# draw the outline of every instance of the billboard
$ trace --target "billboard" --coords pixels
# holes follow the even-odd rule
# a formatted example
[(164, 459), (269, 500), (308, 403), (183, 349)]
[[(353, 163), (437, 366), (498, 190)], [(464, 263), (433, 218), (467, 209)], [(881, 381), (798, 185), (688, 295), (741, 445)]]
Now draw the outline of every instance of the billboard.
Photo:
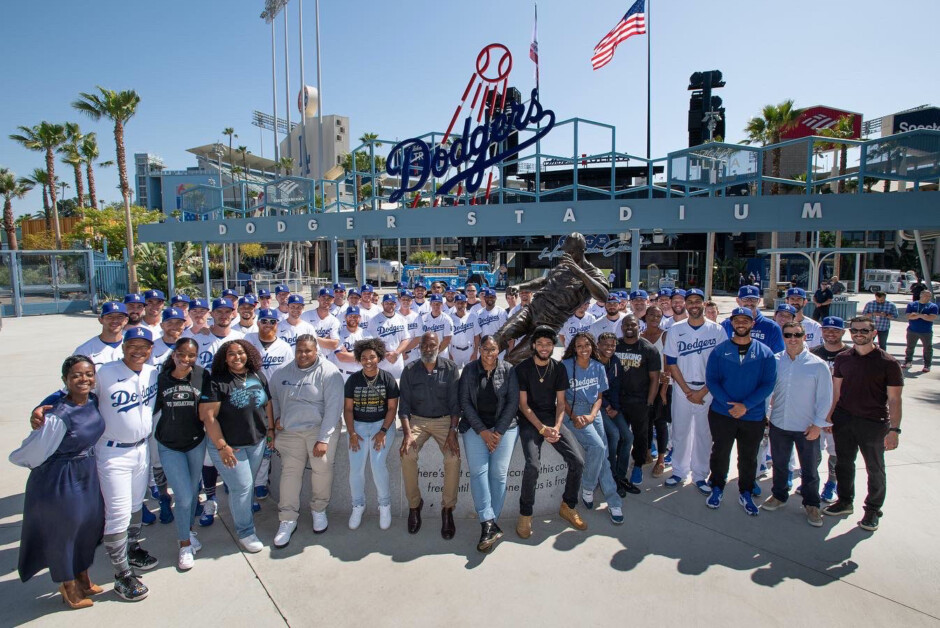
[(802, 111), (795, 126), (787, 131), (781, 134), (781, 138), (785, 140), (802, 138), (817, 135), (824, 129), (834, 126), (842, 116), (854, 116), (853, 123), (853, 133), (850, 139), (856, 139), (861, 138), (862, 114), (824, 106), (811, 106)]
[(922, 109), (893, 115), (893, 124), (892, 133), (898, 133), (921, 129), (940, 130), (940, 108), (936, 107), (930, 107)]

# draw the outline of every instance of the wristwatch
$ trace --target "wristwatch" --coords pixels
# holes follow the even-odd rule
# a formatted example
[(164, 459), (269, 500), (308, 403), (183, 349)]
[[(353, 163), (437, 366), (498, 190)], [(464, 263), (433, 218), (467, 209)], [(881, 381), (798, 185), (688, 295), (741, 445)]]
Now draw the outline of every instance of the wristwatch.
[(887, 431), (897, 433), (899, 436), (901, 433), (901, 428), (897, 427), (892, 427)]
[(387, 433), (388, 429), (388, 428), (384, 426), (380, 428), (380, 432), (385, 433)]

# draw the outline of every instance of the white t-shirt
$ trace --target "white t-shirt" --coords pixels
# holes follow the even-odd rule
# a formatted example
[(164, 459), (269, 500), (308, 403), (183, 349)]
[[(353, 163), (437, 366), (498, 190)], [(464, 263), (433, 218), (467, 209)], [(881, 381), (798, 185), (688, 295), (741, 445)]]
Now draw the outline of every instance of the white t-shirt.
[(808, 317), (805, 316), (801, 322), (805, 333), (804, 341), (807, 348), (811, 349), (821, 345), (824, 343), (821, 332), (822, 328), (820, 323)]
[(80, 345), (73, 351), (73, 355), (83, 355), (91, 359), (96, 369), (110, 362), (123, 359), (122, 340), (115, 343), (106, 343), (101, 340), (99, 336), (94, 336), (87, 341)]
[(581, 332), (590, 332), (592, 326), (596, 321), (595, 317), (589, 313), (585, 313), (584, 317), (580, 318), (573, 314), (563, 325), (559, 333), (565, 337), (565, 347), (567, 347), (575, 335)]
[(721, 325), (706, 319), (703, 325), (697, 328), (692, 327), (687, 319), (673, 324), (667, 335), (664, 352), (668, 362), (675, 361), (686, 382), (695, 387), (700, 387), (705, 380), (706, 368), (708, 358), (713, 349), (727, 339), (727, 335)]
[(266, 349), (257, 332), (246, 335), (245, 339), (253, 345), (260, 353), (262, 360), (262, 373), (269, 378), (276, 371), (283, 366), (291, 362), (294, 358), (294, 351), (292, 347), (282, 339), (277, 337)]
[[(345, 324), (339, 331), (340, 348), (344, 349), (352, 354), (356, 342), (363, 340), (370, 337), (368, 332), (357, 326), (356, 332), (351, 332)], [(361, 364), (357, 362), (343, 362), (336, 359), (335, 362), (345, 379), (351, 374), (361, 370)]]

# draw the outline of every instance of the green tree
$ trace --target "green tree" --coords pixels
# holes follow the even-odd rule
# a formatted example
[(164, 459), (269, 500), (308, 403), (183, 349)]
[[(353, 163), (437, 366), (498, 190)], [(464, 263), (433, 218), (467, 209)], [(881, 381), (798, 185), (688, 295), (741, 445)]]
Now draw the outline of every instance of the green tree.
[(62, 248), (62, 236), (57, 209), (57, 199), (54, 152), (66, 141), (65, 127), (60, 124), (55, 124), (44, 121), (32, 127), (21, 126), (17, 127), (21, 133), (9, 135), (11, 139), (21, 144), (28, 149), (45, 153), (46, 169), (48, 181), (48, 187), (52, 212), (52, 222), (56, 250)]
[(119, 204), (112, 204), (107, 207), (99, 209), (88, 208), (83, 219), (76, 225), (71, 234), (73, 239), (85, 240), (92, 236), (92, 247), (99, 252), (103, 250), (102, 238), (107, 238), (109, 246), (109, 252), (119, 257), (122, 249), (126, 247), (128, 233), (132, 234), (133, 242), (137, 242), (137, 229), (139, 225), (160, 222), (165, 217), (161, 211), (149, 211), (145, 208), (137, 206), (130, 206), (131, 222), (131, 230), (125, 229), (125, 217), (123, 207)]
[(223, 130), (222, 134), (228, 136), (229, 149), (228, 156), (230, 166), (232, 165), (233, 155), (233, 139), (238, 137), (233, 127), (227, 127)]
[(93, 162), (99, 158), (99, 146), (98, 148), (96, 133), (92, 132), (85, 135), (80, 147), (80, 152), (86, 168), (86, 173), (91, 207), (98, 209), (98, 202), (96, 190)]
[(246, 179), (249, 171), (247, 164), (247, 155), (249, 152), (247, 146), (238, 146), (237, 151), (242, 157), (243, 170), (242, 171)]
[[(151, 289), (159, 289), (165, 292), (169, 291), (167, 268), (166, 245), (158, 243), (141, 243), (136, 245), (137, 250), (139, 277), (141, 284)], [(191, 293), (196, 286), (195, 279), (196, 274), (201, 275), (201, 253), (199, 248), (190, 242), (174, 242), (173, 247), (174, 271), (174, 287), (177, 292)]]
[(433, 251), (413, 251), (409, 257), (408, 264), (436, 266), (440, 263), (441, 257), (439, 254)]
[[(113, 122), (117, 161), (121, 189), (124, 205), (126, 234), (124, 241), (132, 241), (134, 237), (132, 233), (132, 219), (130, 201), (130, 188), (128, 179), (125, 148), (124, 129), (127, 122), (136, 114), (140, 99), (135, 90), (113, 91), (98, 86), (99, 93), (80, 93), (80, 98), (71, 104), (74, 108), (95, 120), (106, 118)], [(138, 285), (134, 253), (133, 247), (128, 249), (129, 281), (131, 292), (137, 292)]]
[(52, 231), (51, 216), (51, 212), (48, 193), (48, 173), (41, 168), (35, 168), (30, 177), (24, 178), (34, 186), (40, 186), (42, 190), (43, 204), (43, 214), (47, 231)]
[(0, 195), (4, 197), (3, 218), (3, 227), (7, 235), (8, 246), (12, 250), (18, 250), (15, 219), (13, 213), (12, 200), (21, 198), (34, 187), (29, 180), (22, 178), (17, 178), (13, 172), (5, 168), (0, 168)]
[(84, 139), (83, 135), (78, 124), (73, 122), (66, 122), (64, 126), (66, 131), (66, 143), (58, 150), (62, 156), (62, 162), (72, 167), (75, 181), (75, 187), (79, 209), (85, 207), (85, 197), (84, 184), (81, 169), (83, 162), (83, 158), (81, 154), (81, 144)]
[(292, 176), (295, 163), (293, 157), (281, 157), (277, 163), (277, 173), (279, 176), (283, 169), (285, 176)]
[[(355, 153), (355, 183), (358, 194), (360, 204), (365, 204), (367, 200), (371, 198), (372, 194), (371, 185), (369, 190), (365, 189), (362, 182), (363, 174), (371, 173), (372, 169), (372, 165), (371, 154), (367, 151), (359, 151)], [(351, 153), (347, 153), (342, 156), (340, 164), (348, 174), (353, 172), (353, 158)], [(377, 175), (385, 170), (386, 158), (378, 155), (375, 156), (374, 170)], [(377, 135), (368, 133), (363, 135), (360, 139), (364, 141), (364, 139)], [(376, 141), (376, 147), (382, 144)], [(367, 190), (370, 194), (366, 194)]]

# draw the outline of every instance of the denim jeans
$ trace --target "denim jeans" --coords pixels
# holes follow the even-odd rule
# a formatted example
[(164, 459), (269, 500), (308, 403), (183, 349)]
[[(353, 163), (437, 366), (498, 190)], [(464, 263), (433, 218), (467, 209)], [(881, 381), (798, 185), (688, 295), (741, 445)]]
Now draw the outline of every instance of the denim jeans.
[(381, 429), (384, 421), (368, 422), (353, 421), (355, 432), (362, 438), (358, 451), (349, 450), (348, 454), (350, 467), (349, 476), (351, 499), (352, 506), (365, 506), (365, 469), (367, 461), (370, 463), (373, 480), (376, 488), (379, 506), (389, 506), (391, 502), (389, 483), (389, 477), (386, 460), (395, 440), (395, 432), (393, 427), (386, 435), (385, 446), (379, 451), (375, 451), (372, 439)]
[(888, 337), (891, 330), (887, 330), (881, 331), (877, 331), (877, 337), (878, 345), (883, 351), (888, 351)]
[(786, 503), (789, 496), (787, 484), (791, 454), (795, 446), (800, 465), (801, 492), (803, 506), (820, 507), (819, 476), (818, 469), (821, 459), (821, 452), (819, 440), (808, 440), (802, 431), (783, 430), (772, 424), (770, 424), (770, 444), (773, 467), (773, 481), (772, 494), (780, 501)]
[(581, 481), (581, 489), (593, 492), (599, 483), (607, 501), (609, 507), (622, 508), (622, 499), (617, 492), (617, 486), (610, 468), (608, 457), (608, 440), (605, 430), (604, 422), (598, 416), (591, 423), (580, 429), (576, 429), (570, 418), (566, 415), (564, 419), (564, 425), (570, 429), (584, 450), (584, 469)]
[(603, 419), (603, 428), (605, 432), (608, 450), (608, 465), (612, 471), (615, 478), (625, 480), (628, 475), (631, 452), (634, 442), (634, 435), (627, 420), (622, 413), (618, 413), (613, 419), (602, 409), (599, 413)]
[(191, 528), (198, 499), (198, 495), (202, 469), (206, 448), (206, 437), (196, 447), (186, 452), (178, 451), (157, 443), (160, 461), (167, 479), (168, 483), (174, 494), (175, 500), (175, 520), (179, 541), (189, 541)]
[(472, 429), (463, 434), (464, 450), (469, 468), (471, 493), (480, 521), (498, 520), (505, 498), (509, 466), (518, 434), (518, 426), (505, 431), (495, 451), (490, 452), (481, 436)]
[(254, 480), (263, 457), (266, 445), (264, 440), (254, 445), (235, 448), (235, 455), (237, 462), (235, 468), (229, 468), (223, 464), (220, 454), (215, 446), (208, 446), (209, 456), (229, 490), (229, 504), (235, 527), (237, 538), (242, 539), (255, 534), (252, 507)]

